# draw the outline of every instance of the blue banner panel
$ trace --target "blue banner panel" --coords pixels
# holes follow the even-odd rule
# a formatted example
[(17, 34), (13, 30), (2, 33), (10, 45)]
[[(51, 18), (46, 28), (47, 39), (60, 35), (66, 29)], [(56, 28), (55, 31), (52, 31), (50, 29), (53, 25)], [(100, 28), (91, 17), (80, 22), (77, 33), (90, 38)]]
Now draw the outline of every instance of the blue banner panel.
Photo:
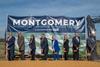
[(59, 33), (63, 32), (64, 34), (64, 32), (75, 33), (75, 32), (80, 33), (85, 33), (85, 18), (83, 17), (78, 17), (74, 18), (72, 17), (58, 16), (25, 16), (21, 17), (13, 16), (8, 16), (7, 33), (8, 32), (20, 32), (18, 31), (27, 32), (61, 32)]

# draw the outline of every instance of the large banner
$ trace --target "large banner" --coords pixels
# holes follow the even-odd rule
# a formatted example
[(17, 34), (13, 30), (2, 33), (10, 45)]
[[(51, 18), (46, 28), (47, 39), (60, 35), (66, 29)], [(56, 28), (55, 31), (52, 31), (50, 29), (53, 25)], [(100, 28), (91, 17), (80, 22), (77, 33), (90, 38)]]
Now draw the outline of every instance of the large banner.
[[(81, 57), (85, 56), (86, 44), (85, 29), (85, 18), (83, 17), (75, 17), (77, 18), (73, 17), (57, 16), (28, 16), (22, 17), (12, 16), (8, 16), (7, 32), (13, 32), (14, 35), (17, 41), (17, 32), (23, 32), (25, 40), (25, 54), (29, 55), (30, 49), (28, 43), (29, 45), (29, 41), (31, 34), (34, 34), (36, 43), (36, 54), (41, 54), (40, 42), (40, 38), (42, 33), (45, 33), (46, 38), (47, 36), (49, 47), (49, 54), (52, 54), (52, 35), (54, 34), (56, 35), (56, 39), (58, 40), (60, 48), (60, 55), (63, 55), (63, 46), (64, 34), (67, 34), (69, 41), (69, 47), (70, 47), (69, 51), (69, 55), (73, 56), (72, 55), (72, 38), (74, 37), (74, 33), (79, 33), (80, 35), (81, 42), (80, 43), (80, 57)], [(16, 40), (16, 51), (15, 51), (17, 55), (18, 49), (18, 45)]]
[(85, 18), (83, 17), (73, 18), (62, 16), (32, 16), (22, 17), (8, 16), (8, 24), (7, 31), (10, 32), (16, 32), (20, 31), (27, 32), (66, 32), (75, 33), (73, 32), (84, 33), (85, 31)]

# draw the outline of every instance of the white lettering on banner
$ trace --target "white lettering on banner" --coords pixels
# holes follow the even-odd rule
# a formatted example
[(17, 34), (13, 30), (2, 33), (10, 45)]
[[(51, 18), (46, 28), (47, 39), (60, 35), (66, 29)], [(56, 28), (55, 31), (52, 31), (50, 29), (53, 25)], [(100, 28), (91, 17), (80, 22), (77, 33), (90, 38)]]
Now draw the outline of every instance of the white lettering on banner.
[(13, 21), (13, 25), (20, 25), (20, 20), (11, 20)]
[(36, 24), (39, 25), (40, 20), (34, 20), (38, 23)]
[(76, 20), (75, 20), (77, 24), (78, 27), (80, 24), (80, 22), (84, 22), (82, 21), (78, 20), (80, 21)]
[(35, 25), (34, 21), (35, 22), (36, 21), (32, 20), (29, 20), (29, 25)]
[(62, 25), (62, 20), (61, 19), (59, 20), (55, 20), (55, 25)]
[(69, 25), (74, 26), (75, 21), (74, 20), (70, 20), (69, 23)]
[(31, 19), (24, 19), (23, 20), (21, 19), (22, 20), (18, 19), (9, 18), (13, 21), (13, 25), (24, 25), (22, 26), (30, 25), (34, 25), (32, 26), (37, 25), (45, 25), (43, 26), (48, 25), (49, 25), (53, 26), (51, 25), (60, 26), (58, 25), (63, 26), (69, 26), (67, 25), (74, 26), (79, 26), (81, 22), (82, 23), (84, 21), (79, 20), (75, 20), (69, 19), (71, 20), (63, 19), (41, 19), (43, 20), (35, 19), (37, 20)]
[(27, 20), (23, 20), (22, 19), (21, 24), (25, 26), (26, 24), (27, 26), (28, 22)]
[(68, 24), (68, 20), (64, 19), (64, 25), (67, 26)]
[(42, 26), (43, 25), (46, 25), (46, 19), (45, 19), (41, 21)]
[(54, 20), (50, 19), (49, 21), (48, 19), (48, 25), (52, 25), (50, 26), (54, 25)]

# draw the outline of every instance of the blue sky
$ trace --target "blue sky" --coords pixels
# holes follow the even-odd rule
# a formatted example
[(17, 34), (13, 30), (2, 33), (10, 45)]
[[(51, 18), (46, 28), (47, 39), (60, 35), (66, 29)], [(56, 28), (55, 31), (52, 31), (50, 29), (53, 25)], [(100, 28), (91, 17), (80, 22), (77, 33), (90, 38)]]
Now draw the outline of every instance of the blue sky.
[[(100, 16), (100, 0), (0, 0), (0, 38), (3, 38), (4, 37), (4, 33), (6, 26), (7, 21), (7, 17), (8, 15), (21, 16), (35, 16), (48, 15), (57, 16), (61, 16), (76, 17), (85, 16), (89, 15), (94, 16)], [(97, 39), (99, 39), (100, 41), (100, 35), (99, 37), (100, 30), (99, 32), (100, 26), (100, 24), (96, 24), (97, 32)]]

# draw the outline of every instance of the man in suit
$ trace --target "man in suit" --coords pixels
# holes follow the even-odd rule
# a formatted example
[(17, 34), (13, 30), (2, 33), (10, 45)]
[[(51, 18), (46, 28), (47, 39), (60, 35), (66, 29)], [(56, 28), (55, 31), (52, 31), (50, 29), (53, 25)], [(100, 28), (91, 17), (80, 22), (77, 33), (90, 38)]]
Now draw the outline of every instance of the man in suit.
[(19, 48), (20, 56), (21, 60), (22, 60), (26, 59), (24, 58), (25, 48), (24, 37), (22, 33), (23, 32), (18, 32), (18, 37), (17, 41)]
[(64, 52), (64, 60), (67, 60), (68, 58), (69, 46), (69, 41), (67, 35), (65, 33), (64, 38), (63, 46)]
[(79, 49), (80, 41), (80, 37), (78, 33), (75, 33), (75, 35), (72, 40), (73, 45), (72, 50), (73, 48), (73, 59), (75, 60), (79, 60)]
[(32, 34), (30, 37), (29, 46), (31, 50), (31, 60), (35, 60), (35, 53), (36, 49), (35, 40), (35, 36)]
[(9, 61), (14, 60), (15, 54), (14, 55), (15, 45), (15, 38), (10, 31), (8, 34), (7, 41), (6, 39), (7, 44), (6, 47), (7, 45), (7, 50), (8, 54), (7, 57)]
[(41, 39), (40, 46), (41, 44), (41, 50), (42, 56), (43, 54), (42, 60), (47, 60), (48, 52), (49, 48), (48, 47), (48, 42), (47, 38), (46, 38), (44, 33), (43, 33), (40, 39)]
[(60, 46), (59, 48), (58, 42), (54, 35), (52, 37), (52, 41), (53, 47), (52, 45), (53, 51), (53, 56), (54, 60), (59, 60), (60, 57), (59, 56)]

